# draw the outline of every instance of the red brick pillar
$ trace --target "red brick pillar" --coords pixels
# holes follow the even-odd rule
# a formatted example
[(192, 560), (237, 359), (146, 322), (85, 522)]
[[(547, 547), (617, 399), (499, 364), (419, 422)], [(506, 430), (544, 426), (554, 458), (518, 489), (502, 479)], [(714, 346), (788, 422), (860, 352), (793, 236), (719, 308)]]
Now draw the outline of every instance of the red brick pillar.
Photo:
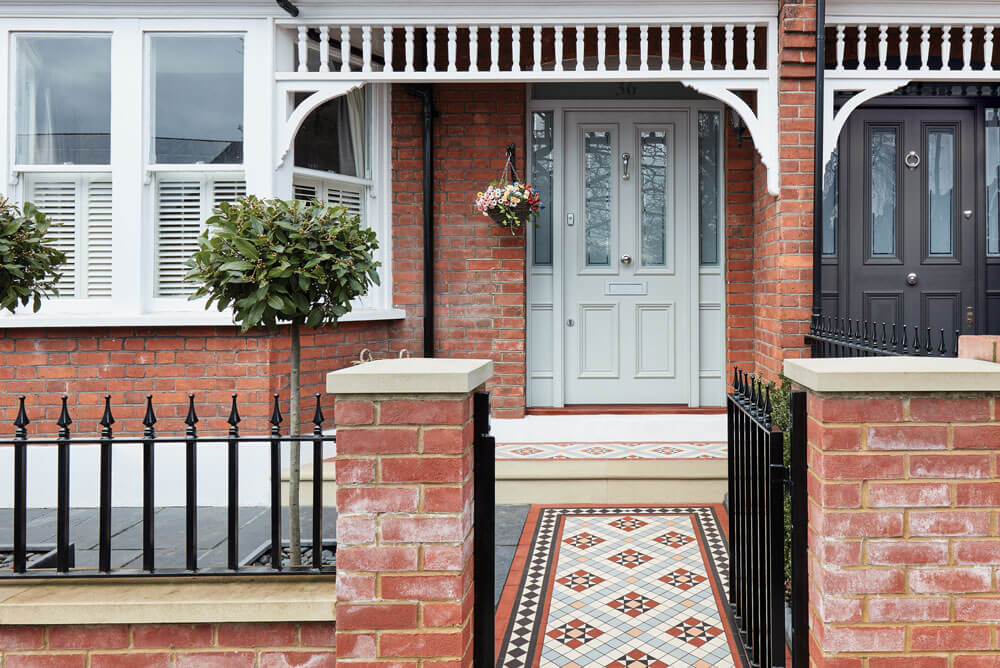
[(472, 665), (473, 552), (472, 395), (492, 374), (492, 362), (480, 360), (398, 359), (373, 362), (328, 374), (328, 391), (336, 395), (338, 544), (336, 623), (338, 662), (345, 664), (385, 661), (394, 665), (459, 668)]
[(976, 668), (1000, 666), (1000, 640), (997, 636), (1000, 602), (996, 571), (1000, 561), (997, 508), (1000, 504), (1000, 477), (997, 456), (1000, 451), (1000, 420), (996, 398), (1000, 385), (1000, 365), (967, 359), (874, 358), (785, 361), (785, 374), (807, 390), (811, 660), (815, 665), (842, 668)]

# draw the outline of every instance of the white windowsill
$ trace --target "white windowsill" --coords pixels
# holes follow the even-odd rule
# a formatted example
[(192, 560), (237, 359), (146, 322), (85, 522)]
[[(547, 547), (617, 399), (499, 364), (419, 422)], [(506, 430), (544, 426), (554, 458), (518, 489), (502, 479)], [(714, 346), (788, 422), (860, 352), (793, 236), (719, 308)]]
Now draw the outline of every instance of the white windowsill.
[[(147, 313), (78, 313), (46, 314), (20, 313), (13, 315), (5, 312), (0, 318), (0, 329), (49, 328), (127, 327), (184, 326), (235, 326), (229, 312), (209, 311), (167, 311)], [(339, 323), (386, 321), (404, 319), (407, 315), (403, 309), (355, 309), (341, 318)]]

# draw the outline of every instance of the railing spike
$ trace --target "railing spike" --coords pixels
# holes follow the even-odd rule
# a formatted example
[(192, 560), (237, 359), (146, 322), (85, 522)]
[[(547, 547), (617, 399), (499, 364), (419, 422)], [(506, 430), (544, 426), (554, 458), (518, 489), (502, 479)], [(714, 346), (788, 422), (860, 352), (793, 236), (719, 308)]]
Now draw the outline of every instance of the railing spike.
[(111, 395), (105, 395), (105, 403), (104, 412), (99, 423), (103, 428), (108, 429), (116, 422), (112, 414), (111, 403)]
[(734, 369), (733, 380), (732, 386), (734, 395), (738, 394), (739, 382), (739, 370), (738, 366), (734, 365), (733, 368)]
[(922, 350), (919, 335), (919, 327), (914, 324), (914, 334), (912, 344), (912, 348), (915, 354), (919, 354)]
[(320, 392), (315, 394), (316, 402), (316, 406), (313, 418), (313, 424), (317, 426), (317, 427), (321, 425), (325, 419), (322, 411), (321, 400), (321, 396)]
[(942, 327), (940, 330), (940, 340), (938, 350), (939, 355), (944, 356), (946, 352), (946, 347), (944, 342), (945, 338), (945, 331)]
[(763, 408), (765, 417), (769, 424), (771, 419), (773, 409), (771, 401), (771, 394), (770, 392), (771, 386), (769, 383), (765, 388), (765, 393), (764, 406)]
[(955, 330), (955, 334), (953, 352), (957, 357), (958, 351), (960, 334), (960, 330)]
[(882, 322), (882, 331), (881, 344), (883, 349), (886, 349), (888, 341), (887, 340), (887, 326), (885, 322)]
[(194, 427), (194, 425), (198, 423), (199, 420), (196, 414), (194, 399), (195, 395), (191, 392), (189, 395), (189, 401), (188, 412), (186, 417), (184, 423), (190, 427)]
[(932, 338), (931, 329), (930, 327), (927, 327), (926, 347), (926, 351), (929, 356), (932, 353), (933, 349), (931, 338)]
[(897, 323), (894, 322), (892, 325), (892, 332), (890, 342), (890, 346), (893, 351), (896, 351), (898, 346), (897, 333)]
[(25, 404), (26, 396), (20, 396), (18, 400), (19, 407), (17, 415), (14, 422), (15, 427), (20, 431), (25, 430), (30, 421), (26, 412)]
[(61, 410), (60, 415), (57, 421), (57, 425), (63, 429), (67, 429), (73, 422), (69, 414), (67, 404), (68, 398), (65, 394), (61, 399)]
[(232, 428), (236, 428), (241, 419), (238, 412), (237, 403), (237, 394), (233, 393), (232, 397), (231, 410), (228, 417), (227, 422)]
[(272, 413), (270, 419), (270, 424), (276, 428), (281, 424), (283, 418), (280, 411), (279, 400), (279, 394), (275, 392), (274, 397)]
[(146, 408), (145, 415), (142, 421), (147, 430), (151, 430), (157, 421), (153, 407), (152, 394), (146, 396)]

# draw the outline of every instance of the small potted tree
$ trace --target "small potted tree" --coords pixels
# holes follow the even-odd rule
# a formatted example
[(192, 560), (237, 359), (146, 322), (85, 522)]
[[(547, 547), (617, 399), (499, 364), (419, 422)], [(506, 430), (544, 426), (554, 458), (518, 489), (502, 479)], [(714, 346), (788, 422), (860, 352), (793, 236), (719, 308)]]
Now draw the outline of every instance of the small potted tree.
[(63, 253), (47, 243), (46, 235), (49, 228), (49, 222), (44, 213), (40, 211), (30, 202), (26, 202), (21, 209), (6, 198), (0, 198), (0, 307), (12, 313), (20, 306), (32, 305), (33, 313), (39, 310), (43, 299), (57, 294), (57, 284), (61, 277), (58, 268), (66, 259)]
[[(361, 227), (359, 216), (349, 213), (345, 207), (312, 201), (263, 200), (250, 195), (231, 204), (223, 203), (207, 221), (207, 227), (199, 239), (199, 250), (186, 262), (191, 269), (186, 278), (200, 285), (190, 299), (207, 298), (206, 309), (214, 304), (220, 312), (230, 307), (243, 334), (254, 328), (275, 329), (287, 322), (291, 343), (289, 434), (298, 436), (300, 408), (300, 329), (332, 325), (351, 310), (351, 301), (379, 282), (374, 251), (378, 248), (375, 231)], [(300, 444), (292, 442), (289, 489), (290, 560), (293, 566), (302, 563), (299, 514)]]

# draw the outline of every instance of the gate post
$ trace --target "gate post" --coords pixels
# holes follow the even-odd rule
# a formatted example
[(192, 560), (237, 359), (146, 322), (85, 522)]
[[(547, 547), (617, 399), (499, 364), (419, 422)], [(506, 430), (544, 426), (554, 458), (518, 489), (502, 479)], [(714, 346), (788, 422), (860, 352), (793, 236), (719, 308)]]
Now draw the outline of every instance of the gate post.
[[(473, 665), (473, 394), (492, 374), (492, 362), (484, 360), (394, 359), (371, 362), (329, 373), (326, 390), (335, 396), (338, 555), (337, 559), (336, 643), (338, 663), (368, 665), (375, 661), (396, 665), (465, 668)], [(493, 637), (474, 640), (493, 646)]]
[(997, 468), (1000, 445), (999, 364), (965, 359), (888, 357), (873, 358), (786, 360), (785, 375), (807, 391), (807, 443), (809, 514), (810, 661), (817, 666), (884, 668), (907, 665), (965, 668), (1000, 664), (995, 628), (1000, 620), (1000, 593), (994, 571), (1000, 550), (996, 508), (1000, 503), (1000, 473)]

